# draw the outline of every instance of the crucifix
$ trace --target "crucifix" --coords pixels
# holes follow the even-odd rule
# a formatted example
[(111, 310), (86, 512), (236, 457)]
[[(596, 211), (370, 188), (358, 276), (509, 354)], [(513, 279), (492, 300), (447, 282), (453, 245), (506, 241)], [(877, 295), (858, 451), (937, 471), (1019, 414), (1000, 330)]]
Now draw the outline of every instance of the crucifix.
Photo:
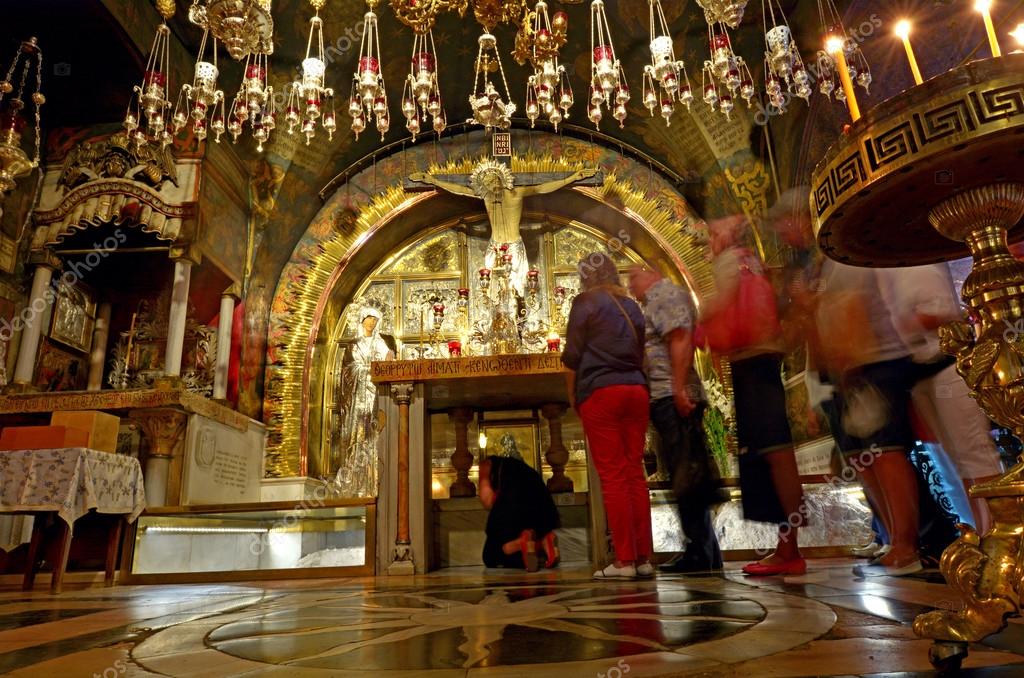
[(425, 190), (430, 186), (454, 194), (483, 200), (491, 227), (490, 247), (485, 266), (493, 269), (499, 245), (508, 244), (507, 252), (513, 256), (510, 284), (521, 299), (525, 294), (525, 285), (529, 266), (520, 230), (524, 198), (532, 196), (548, 194), (570, 185), (600, 186), (604, 181), (596, 169), (584, 169), (574, 172), (513, 174), (509, 166), (493, 159), (486, 159), (477, 164), (469, 175), (459, 174), (433, 175), (422, 172), (413, 173), (406, 184), (406, 191)]

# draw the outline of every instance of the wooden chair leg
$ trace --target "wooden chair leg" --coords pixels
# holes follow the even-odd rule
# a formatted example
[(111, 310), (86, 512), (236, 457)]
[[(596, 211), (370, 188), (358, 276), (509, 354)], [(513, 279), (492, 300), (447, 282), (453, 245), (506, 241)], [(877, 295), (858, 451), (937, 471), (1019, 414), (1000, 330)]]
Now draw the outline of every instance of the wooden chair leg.
[(38, 554), (46, 526), (49, 521), (49, 514), (33, 514), (33, 529), (26, 558), (26, 564), (22, 587), (22, 591), (30, 591), (33, 587), (38, 564)]
[(59, 519), (60, 529), (60, 536), (58, 544), (58, 551), (57, 556), (53, 564), (53, 573), (51, 585), (51, 594), (57, 594), (61, 592), (63, 580), (68, 560), (72, 535), (72, 527), (66, 523), (63, 519)]
[(118, 549), (121, 539), (125, 519), (121, 516), (114, 516), (114, 522), (108, 529), (107, 553), (106, 553), (104, 585), (108, 587), (113, 585)]

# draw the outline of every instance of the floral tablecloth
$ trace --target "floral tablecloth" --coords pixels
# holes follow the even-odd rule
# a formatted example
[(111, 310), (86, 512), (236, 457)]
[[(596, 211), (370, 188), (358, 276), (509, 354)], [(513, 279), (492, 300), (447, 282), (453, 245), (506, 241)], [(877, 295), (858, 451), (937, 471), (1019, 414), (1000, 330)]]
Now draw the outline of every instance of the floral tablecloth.
[(132, 457), (82, 448), (53, 449), (0, 452), (0, 512), (27, 511), (54, 511), (70, 525), (91, 509), (107, 514), (124, 514), (129, 522), (134, 521), (146, 507), (142, 471), (138, 460)]

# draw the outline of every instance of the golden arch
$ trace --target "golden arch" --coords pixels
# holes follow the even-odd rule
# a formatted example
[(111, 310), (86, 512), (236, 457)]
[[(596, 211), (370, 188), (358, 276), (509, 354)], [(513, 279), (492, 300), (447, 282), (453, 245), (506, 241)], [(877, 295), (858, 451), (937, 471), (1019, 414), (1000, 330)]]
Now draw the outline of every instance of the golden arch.
[[(308, 471), (310, 408), (322, 391), (324, 360), (318, 358), (324, 347), (327, 318), (336, 318), (374, 265), (360, 257), (372, 240), (375, 252), (393, 252), (403, 247), (418, 233), (464, 211), (464, 203), (435, 192), (410, 194), (395, 186), (380, 194), (361, 210), (349, 229), (337, 230), (320, 242), (305, 271), (288, 282), (283, 279), (274, 302), (276, 307), (284, 296), (284, 285), (291, 285), (295, 296), (284, 309), (287, 322), (271, 329), (268, 346), (265, 416), (269, 432), (266, 473), (273, 476), (305, 475)], [(564, 192), (548, 212), (572, 219), (574, 215), (588, 214), (586, 222), (613, 236), (624, 228), (632, 239), (631, 248), (661, 267), (702, 296), (712, 288), (711, 271), (705, 257), (702, 223), (676, 191), (665, 186), (654, 200), (630, 182), (609, 174), (601, 188), (576, 187)], [(575, 171), (582, 165), (548, 158), (513, 157), (513, 172)], [(475, 160), (467, 159), (429, 169), (433, 173), (465, 173)], [(429, 203), (436, 209), (421, 209)]]

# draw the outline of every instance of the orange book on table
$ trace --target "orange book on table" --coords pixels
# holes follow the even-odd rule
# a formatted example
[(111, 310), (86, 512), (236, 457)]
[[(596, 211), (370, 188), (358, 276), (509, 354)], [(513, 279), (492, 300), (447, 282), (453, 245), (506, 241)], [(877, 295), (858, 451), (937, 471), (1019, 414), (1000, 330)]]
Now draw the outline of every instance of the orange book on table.
[(54, 426), (23, 426), (17, 427), (11, 426), (4, 428), (0, 436), (0, 451), (28, 450), (81, 447), (88, 447), (90, 433), (84, 430), (62, 426)]

